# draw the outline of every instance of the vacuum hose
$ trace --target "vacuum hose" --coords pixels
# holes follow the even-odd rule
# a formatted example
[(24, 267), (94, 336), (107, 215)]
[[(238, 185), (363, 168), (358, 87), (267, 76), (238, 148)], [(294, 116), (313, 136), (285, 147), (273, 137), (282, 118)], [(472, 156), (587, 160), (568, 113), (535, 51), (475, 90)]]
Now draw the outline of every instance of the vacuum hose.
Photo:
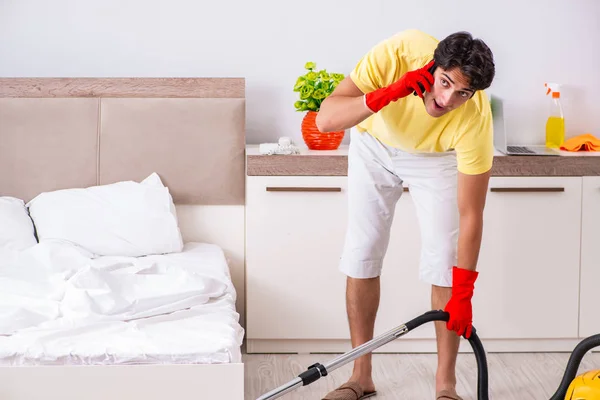
[[(467, 339), (473, 349), (477, 364), (478, 373), (477, 392), (477, 396), (478, 400), (489, 400), (488, 377), (487, 358), (482, 344), (473, 325), (470, 337)], [(405, 324), (409, 331), (410, 331), (425, 323), (433, 321), (443, 321), (447, 322), (449, 318), (449, 314), (444, 311), (429, 311), (409, 321)]]
[[(570, 384), (576, 376), (582, 360), (586, 353), (593, 348), (600, 346), (600, 333), (586, 338), (577, 345), (571, 354), (564, 374), (561, 383), (553, 395), (549, 400), (564, 400)], [(489, 400), (488, 383), (488, 373), (486, 356), (485, 351), (479, 338), (476, 333), (475, 327), (473, 327), (472, 334), (468, 340), (472, 347), (476, 358), (478, 370), (478, 381), (477, 396), (478, 400)], [(441, 321), (447, 321), (449, 316), (446, 312), (438, 311), (430, 311), (409, 321), (406, 325), (409, 331), (425, 323), (436, 320)]]
[(593, 348), (600, 346), (600, 334), (596, 334), (581, 341), (575, 348), (571, 354), (564, 374), (561, 382), (557, 390), (549, 400), (564, 400), (569, 386), (577, 374), (578, 369), (583, 358), (586, 353)]

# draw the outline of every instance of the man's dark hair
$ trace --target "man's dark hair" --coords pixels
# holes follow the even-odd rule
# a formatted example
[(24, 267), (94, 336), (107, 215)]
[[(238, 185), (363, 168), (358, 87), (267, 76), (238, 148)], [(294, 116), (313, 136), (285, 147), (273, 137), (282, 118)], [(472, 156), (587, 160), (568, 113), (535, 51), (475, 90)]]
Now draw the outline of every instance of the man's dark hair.
[(475, 39), (469, 32), (458, 32), (448, 36), (439, 43), (434, 53), (434, 59), (437, 65), (447, 70), (458, 67), (469, 80), (470, 87), (475, 90), (483, 90), (488, 88), (491, 84), (495, 75), (495, 66), (492, 53), (488, 46), (480, 39)]

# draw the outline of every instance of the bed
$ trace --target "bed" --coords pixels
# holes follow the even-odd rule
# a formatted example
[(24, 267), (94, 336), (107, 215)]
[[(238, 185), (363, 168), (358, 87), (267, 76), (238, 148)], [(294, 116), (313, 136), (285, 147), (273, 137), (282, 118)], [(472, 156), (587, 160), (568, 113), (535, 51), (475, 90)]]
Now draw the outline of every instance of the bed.
[(241, 352), (244, 330), (245, 80), (239, 78), (0, 78), (0, 221), (0, 349), (0, 396), (3, 400), (152, 399), (244, 398), (244, 369)]

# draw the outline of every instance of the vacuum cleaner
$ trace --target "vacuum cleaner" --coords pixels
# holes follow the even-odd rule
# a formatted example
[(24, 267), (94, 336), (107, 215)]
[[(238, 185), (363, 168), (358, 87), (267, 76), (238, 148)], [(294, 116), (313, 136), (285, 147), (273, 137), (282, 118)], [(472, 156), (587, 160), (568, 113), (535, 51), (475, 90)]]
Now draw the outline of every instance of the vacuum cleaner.
[[(256, 400), (271, 400), (279, 398), (292, 391), (302, 386), (307, 386), (342, 366), (400, 337), (426, 323), (434, 321), (448, 321), (449, 315), (446, 311), (432, 310), (425, 313), (341, 355), (324, 364), (318, 363), (313, 364), (291, 381), (261, 396)], [(571, 354), (564, 374), (559, 386), (550, 400), (600, 400), (600, 370), (592, 371), (576, 376), (582, 359), (589, 350), (600, 345), (600, 333), (586, 338), (577, 345)], [(474, 327), (468, 340), (473, 350), (476, 359), (478, 372), (477, 385), (477, 400), (489, 400), (488, 381), (488, 373), (486, 353)]]

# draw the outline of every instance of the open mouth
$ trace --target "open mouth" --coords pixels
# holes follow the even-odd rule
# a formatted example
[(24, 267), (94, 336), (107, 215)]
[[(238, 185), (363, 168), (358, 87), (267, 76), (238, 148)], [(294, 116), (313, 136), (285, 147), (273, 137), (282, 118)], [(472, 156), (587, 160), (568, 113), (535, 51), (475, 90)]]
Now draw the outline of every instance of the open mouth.
[(444, 109), (444, 107), (441, 107), (435, 100), (435, 99), (433, 100), (436, 110), (440, 110), (440, 111)]

